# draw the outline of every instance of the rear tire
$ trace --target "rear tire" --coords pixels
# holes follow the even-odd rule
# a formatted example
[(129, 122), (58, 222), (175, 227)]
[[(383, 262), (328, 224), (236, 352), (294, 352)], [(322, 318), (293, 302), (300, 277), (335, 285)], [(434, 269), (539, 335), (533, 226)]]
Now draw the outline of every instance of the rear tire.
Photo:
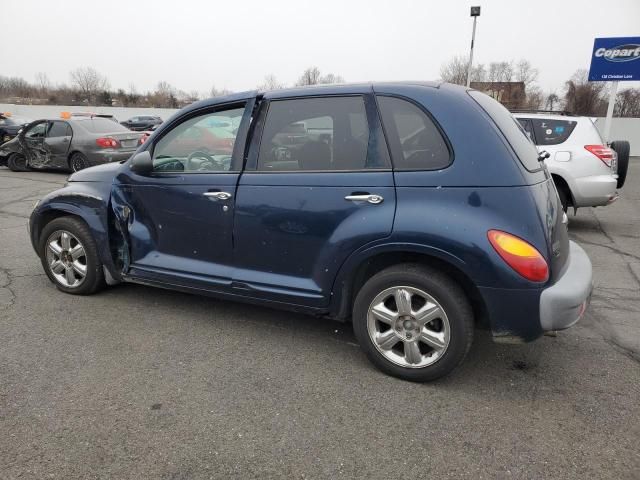
[(89, 167), (89, 163), (84, 155), (78, 152), (74, 152), (69, 159), (69, 166), (72, 171), (76, 172)]
[(418, 382), (431, 381), (449, 374), (462, 363), (472, 344), (474, 331), (473, 313), (469, 301), (460, 286), (444, 274), (430, 267), (418, 264), (401, 264), (381, 271), (368, 280), (357, 294), (353, 311), (353, 328), (361, 347), (371, 362), (383, 372), (402, 379)]
[(12, 153), (7, 160), (7, 165), (9, 169), (15, 172), (25, 172), (30, 170), (27, 164), (26, 158), (23, 154), (19, 153)]
[(105, 285), (103, 266), (100, 260), (96, 243), (87, 225), (76, 217), (59, 217), (46, 224), (40, 235), (39, 253), (45, 273), (58, 289), (66, 293), (78, 295), (89, 295), (102, 289)]
[(629, 159), (630, 151), (630, 145), (628, 141), (615, 141), (611, 143), (611, 148), (616, 151), (618, 158), (618, 172), (617, 188), (622, 188), (625, 182), (627, 174), (628, 168)]

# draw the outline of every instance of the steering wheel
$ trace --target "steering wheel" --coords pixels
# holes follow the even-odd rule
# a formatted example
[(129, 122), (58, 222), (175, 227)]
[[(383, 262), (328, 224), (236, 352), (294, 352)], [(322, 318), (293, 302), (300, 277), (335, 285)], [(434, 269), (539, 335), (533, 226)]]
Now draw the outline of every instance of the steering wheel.
[[(190, 171), (195, 171), (210, 170), (216, 162), (214, 158), (208, 153), (203, 151), (195, 151), (188, 156), (186, 160), (185, 170)], [(196, 162), (195, 159), (200, 159), (205, 160), (200, 162)]]

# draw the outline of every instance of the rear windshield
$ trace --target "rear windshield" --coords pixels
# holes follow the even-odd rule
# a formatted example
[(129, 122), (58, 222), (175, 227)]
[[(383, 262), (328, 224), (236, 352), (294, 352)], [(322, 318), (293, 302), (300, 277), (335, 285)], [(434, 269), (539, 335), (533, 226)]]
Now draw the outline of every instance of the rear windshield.
[(538, 153), (536, 147), (531, 141), (522, 127), (509, 111), (497, 101), (485, 94), (478, 91), (472, 91), (468, 93), (485, 111), (490, 116), (501, 131), (515, 152), (520, 161), (527, 170), (532, 172), (541, 170), (542, 166), (538, 160)]
[(105, 118), (96, 117), (89, 119), (85, 120), (77, 121), (77, 124), (82, 126), (86, 130), (91, 133), (113, 133), (122, 131), (123, 132), (129, 132), (129, 129), (111, 120)]
[(532, 118), (531, 120), (535, 135), (537, 145), (556, 145), (562, 143), (567, 140), (577, 124), (577, 122), (573, 120), (553, 120)]

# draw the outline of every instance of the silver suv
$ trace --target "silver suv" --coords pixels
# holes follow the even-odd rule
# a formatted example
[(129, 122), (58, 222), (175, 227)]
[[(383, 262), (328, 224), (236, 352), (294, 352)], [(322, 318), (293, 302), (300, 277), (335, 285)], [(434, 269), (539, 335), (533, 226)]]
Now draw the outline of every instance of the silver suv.
[(515, 116), (540, 151), (546, 150), (550, 155), (546, 162), (548, 168), (554, 179), (564, 209), (569, 208), (604, 206), (615, 202), (618, 197), (618, 191), (624, 184), (628, 165), (629, 145), (627, 141), (616, 141), (608, 145), (604, 143), (591, 118), (575, 116), (561, 112), (551, 113), (529, 113), (513, 112)]

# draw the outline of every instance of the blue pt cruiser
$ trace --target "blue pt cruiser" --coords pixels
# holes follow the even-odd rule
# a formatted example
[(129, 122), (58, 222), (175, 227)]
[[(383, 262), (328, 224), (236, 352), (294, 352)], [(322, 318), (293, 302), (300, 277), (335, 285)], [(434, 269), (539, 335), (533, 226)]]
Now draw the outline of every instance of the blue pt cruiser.
[(362, 349), (376, 366), (387, 373), (412, 381), (429, 381), (449, 373), (462, 362), (471, 345), (476, 324), (488, 326), (497, 341), (532, 341), (547, 331), (568, 328), (583, 316), (591, 292), (592, 264), (583, 250), (568, 239), (566, 219), (552, 180), (537, 150), (507, 110), (485, 94), (453, 85), (430, 83), (380, 83), (299, 88), (266, 92), (246, 92), (198, 102), (178, 112), (155, 131), (130, 160), (91, 168), (73, 174), (65, 186), (41, 199), (30, 217), (30, 238), (49, 278), (62, 292), (87, 295), (115, 282), (132, 282), (248, 302), (351, 321)]

